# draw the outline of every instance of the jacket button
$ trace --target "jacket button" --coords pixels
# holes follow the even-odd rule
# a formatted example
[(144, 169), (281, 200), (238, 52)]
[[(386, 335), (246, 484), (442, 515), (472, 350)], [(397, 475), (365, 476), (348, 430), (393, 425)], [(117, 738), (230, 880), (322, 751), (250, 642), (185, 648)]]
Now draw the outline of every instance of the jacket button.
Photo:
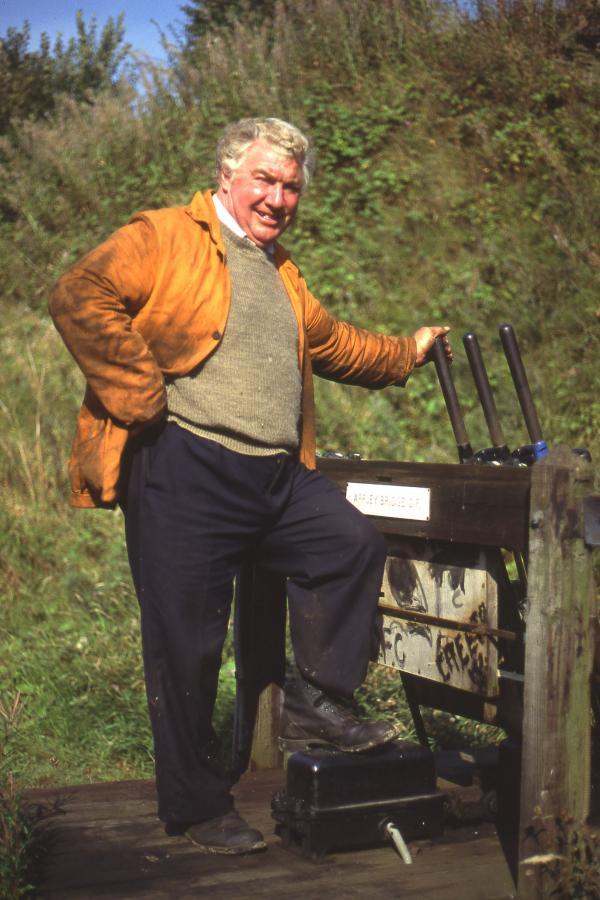
[(220, 331), (217, 330), (212, 333), (212, 338), (217, 341), (220, 340), (222, 335), (221, 335)]

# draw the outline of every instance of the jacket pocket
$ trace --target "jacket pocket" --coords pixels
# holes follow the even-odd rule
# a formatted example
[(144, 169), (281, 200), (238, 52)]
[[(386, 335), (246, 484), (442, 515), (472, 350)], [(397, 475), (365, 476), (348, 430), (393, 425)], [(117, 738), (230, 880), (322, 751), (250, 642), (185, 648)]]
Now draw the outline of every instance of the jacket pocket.
[(122, 457), (129, 435), (127, 428), (118, 425), (105, 414), (101, 414), (84, 403), (78, 417), (76, 434), (69, 463), (69, 471), (74, 505), (87, 506), (114, 506), (118, 498), (117, 486), (119, 481)]

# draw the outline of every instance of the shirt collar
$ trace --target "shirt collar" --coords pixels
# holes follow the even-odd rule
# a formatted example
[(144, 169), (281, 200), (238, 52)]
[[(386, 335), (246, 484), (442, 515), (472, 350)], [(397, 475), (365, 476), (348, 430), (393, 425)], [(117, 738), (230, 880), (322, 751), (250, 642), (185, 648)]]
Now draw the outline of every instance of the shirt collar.
[[(228, 228), (236, 235), (247, 240), (251, 243), (253, 243), (237, 221), (226, 208), (216, 194), (212, 194), (212, 199), (218, 219), (224, 225)], [(272, 257), (274, 253), (274, 244), (271, 244), (264, 248), (259, 248)]]

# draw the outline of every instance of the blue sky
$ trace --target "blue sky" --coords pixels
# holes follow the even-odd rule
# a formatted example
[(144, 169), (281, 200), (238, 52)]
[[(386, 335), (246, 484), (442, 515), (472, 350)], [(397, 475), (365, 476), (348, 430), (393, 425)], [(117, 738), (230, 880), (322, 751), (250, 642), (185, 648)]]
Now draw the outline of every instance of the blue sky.
[(184, 18), (180, 8), (187, 0), (162, 0), (158, 3), (139, 0), (69, 0), (0, 0), (0, 36), (4, 36), (8, 27), (13, 26), (21, 28), (25, 20), (29, 21), (31, 28), (30, 50), (38, 49), (40, 34), (45, 31), (52, 37), (61, 32), (66, 39), (75, 34), (75, 16), (78, 9), (82, 10), (87, 24), (95, 15), (99, 31), (109, 17), (116, 19), (120, 12), (125, 12), (125, 38), (135, 50), (141, 51), (155, 58), (161, 58), (162, 54), (157, 28), (151, 23), (154, 19), (164, 30), (171, 24), (182, 25)]
[[(95, 15), (100, 30), (109, 17), (116, 18), (121, 11), (125, 13), (125, 37), (134, 49), (157, 59), (163, 56), (158, 31), (151, 21), (155, 20), (164, 31), (170, 25), (182, 27), (184, 17), (180, 8), (187, 0), (164, 0), (154, 3), (149, 0), (0, 0), (0, 36), (4, 35), (9, 26), (21, 28), (25, 20), (29, 21), (31, 28), (30, 50), (38, 49), (40, 34), (45, 31), (52, 37), (61, 32), (66, 39), (75, 34), (75, 16), (78, 9), (83, 11), (86, 24)], [(459, 0), (463, 8), (468, 8), (471, 0)]]

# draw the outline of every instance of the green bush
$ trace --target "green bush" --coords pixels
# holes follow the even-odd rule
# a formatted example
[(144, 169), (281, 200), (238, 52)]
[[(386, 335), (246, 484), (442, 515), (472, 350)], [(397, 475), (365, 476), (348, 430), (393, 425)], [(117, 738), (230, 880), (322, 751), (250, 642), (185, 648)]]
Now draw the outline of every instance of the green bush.
[(21, 29), (12, 26), (0, 40), (0, 135), (11, 132), (11, 122), (31, 118), (47, 118), (54, 110), (58, 98), (65, 93), (79, 101), (90, 102), (97, 91), (112, 88), (122, 75), (123, 65), (129, 55), (130, 46), (123, 43), (124, 34), (123, 13), (115, 21), (109, 18), (99, 36), (95, 18), (87, 25), (80, 10), (76, 15), (76, 37), (71, 38), (65, 45), (60, 34), (52, 45), (48, 34), (42, 34), (38, 51), (29, 49), (30, 27), (27, 20)]

